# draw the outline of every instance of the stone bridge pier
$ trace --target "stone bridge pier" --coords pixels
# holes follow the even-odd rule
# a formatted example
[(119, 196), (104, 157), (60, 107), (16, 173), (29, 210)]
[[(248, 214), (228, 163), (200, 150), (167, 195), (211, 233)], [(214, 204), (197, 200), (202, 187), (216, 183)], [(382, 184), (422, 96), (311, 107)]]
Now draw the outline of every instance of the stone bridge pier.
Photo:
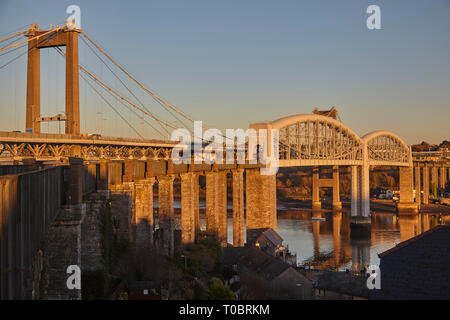
[[(223, 246), (227, 246), (229, 240), (235, 246), (244, 246), (245, 242), (251, 243), (262, 229), (271, 228), (276, 229), (276, 175), (261, 175), (259, 167), (241, 168), (237, 166), (199, 165), (175, 165), (169, 161), (109, 161), (101, 160), (98, 166), (98, 189), (110, 189), (111, 213), (118, 221), (118, 235), (130, 241), (136, 249), (150, 248), (154, 246), (166, 255), (173, 255), (176, 245), (175, 232), (174, 189), (174, 181), (179, 178), (181, 189), (181, 246), (196, 242), (200, 231), (199, 200), (199, 176), (204, 175), (206, 183), (205, 215), (206, 221), (206, 234), (216, 237)], [(233, 239), (228, 239), (227, 195), (228, 177), (231, 182), (230, 186), (232, 190), (232, 207)], [(158, 219), (153, 218), (154, 211), (153, 188), (156, 184), (158, 191)], [(246, 220), (244, 215), (245, 209), (245, 198), (247, 203)], [(248, 231), (245, 239), (245, 227)]]
[(246, 169), (246, 184), (247, 206), (246, 218), (247, 238), (247, 243), (250, 244), (254, 242), (261, 231), (267, 228), (271, 228), (276, 231), (277, 227), (276, 188), (276, 175), (262, 175), (259, 168), (255, 169)]
[(173, 255), (174, 251), (174, 234), (175, 222), (173, 200), (173, 182), (176, 176), (172, 175), (167, 175), (163, 176), (158, 176), (157, 181), (158, 179), (159, 197), (158, 195), (159, 207), (158, 213), (159, 235), (159, 246), (165, 254), (169, 255)]

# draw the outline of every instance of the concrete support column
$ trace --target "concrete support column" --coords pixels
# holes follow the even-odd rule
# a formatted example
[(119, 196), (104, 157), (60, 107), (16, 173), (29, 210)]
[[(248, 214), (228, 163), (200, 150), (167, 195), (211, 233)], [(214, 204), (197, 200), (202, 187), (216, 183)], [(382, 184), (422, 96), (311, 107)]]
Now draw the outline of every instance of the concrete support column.
[(136, 165), (136, 160), (128, 159), (127, 158), (124, 162), (124, 169), (123, 182), (132, 182), (134, 178), (135, 167)]
[(42, 298), (48, 300), (81, 300), (81, 289), (69, 289), (67, 286), (67, 278), (70, 276), (67, 273), (67, 268), (72, 265), (76, 266), (81, 269), (81, 225), (86, 213), (86, 205), (83, 203), (79, 204), (64, 206), (59, 214), (52, 223), (44, 238), (43, 250), (44, 256), (43, 293)]
[(136, 219), (135, 224), (136, 229), (135, 233), (136, 235), (135, 240), (137, 249), (141, 249), (145, 250), (151, 248), (153, 245), (153, 232), (154, 228), (153, 207), (153, 187), (155, 180), (154, 178), (144, 179), (136, 180), (134, 184), (135, 190), (135, 215)]
[(233, 243), (234, 247), (240, 247), (244, 246), (244, 186), (243, 175), (244, 169), (236, 169), (232, 171), (232, 175), (233, 183), (232, 187), (233, 195)]
[(370, 201), (369, 178), (369, 165), (364, 165), (360, 167), (356, 166), (351, 166), (351, 215), (353, 216), (370, 217)]
[(26, 132), (40, 133), (40, 122), (35, 120), (40, 117), (40, 50), (37, 46), (38, 42), (43, 39), (31, 40), (33, 41), (28, 42), (28, 51), (27, 74), (27, 86), (26, 109)]
[(370, 238), (371, 228), (369, 189), (369, 167), (363, 165), (362, 167), (354, 166), (351, 167), (351, 217), (350, 222), (351, 238), (356, 239), (365, 239)]
[(218, 207), (218, 173), (215, 171), (206, 172), (206, 232), (210, 235), (214, 235), (212, 236), (218, 237), (219, 222)]
[(159, 220), (159, 244), (160, 248), (165, 254), (169, 255), (173, 255), (174, 249), (174, 217), (173, 194), (173, 187), (174, 175), (168, 175), (164, 176), (158, 176), (159, 196), (159, 208), (158, 212)]
[(319, 178), (319, 170), (318, 166), (313, 168), (312, 181), (312, 209), (320, 209), (321, 207), (320, 195)]
[(72, 205), (76, 205), (82, 203), (82, 198), (83, 164), (83, 158), (70, 157), (69, 160), (70, 165), (69, 174), (69, 185), (67, 195), (67, 204)]
[(218, 238), (224, 248), (227, 246), (227, 230), (228, 226), (227, 221), (227, 173), (224, 171), (219, 171), (217, 175), (217, 210), (219, 226), (218, 231)]
[(365, 162), (361, 167), (360, 181), (361, 195), (361, 216), (366, 217), (370, 217), (370, 193), (369, 172), (369, 166), (367, 162)]
[(415, 172), (414, 177), (415, 175), (415, 201), (418, 207), (418, 209), (420, 209), (421, 203), (421, 168), (417, 165), (418, 166), (414, 167)]
[(247, 169), (246, 174), (247, 211), (246, 219), (247, 231), (247, 243), (250, 244), (254, 241), (261, 231), (268, 228), (276, 229), (277, 225), (276, 210), (276, 175), (261, 175), (260, 169)]
[(195, 233), (195, 240), (196, 242), (200, 233), (200, 227), (199, 206), (199, 175), (198, 173), (194, 173), (194, 179), (193, 183), (194, 187), (194, 213)]
[(108, 164), (109, 160), (105, 159), (100, 159), (99, 169), (98, 190), (108, 190), (108, 180), (109, 170), (109, 166)]
[(184, 245), (194, 243), (195, 239), (195, 196), (194, 183), (195, 173), (191, 172), (186, 173), (180, 173), (181, 181), (181, 243)]
[(424, 204), (428, 204), (429, 202), (429, 192), (430, 188), (429, 181), (429, 168), (426, 163), (425, 166), (423, 168), (423, 189), (424, 193), (423, 198), (423, 202)]
[(351, 217), (355, 217), (360, 215), (360, 193), (359, 184), (360, 186), (359, 177), (359, 170), (358, 166), (351, 166)]
[(333, 192), (332, 210), (341, 210), (342, 208), (342, 204), (340, 200), (340, 190), (339, 185), (340, 181), (339, 176), (339, 166), (333, 166)]
[(412, 165), (407, 167), (399, 167), (400, 191), (400, 200), (397, 206), (399, 213), (418, 213), (417, 205), (414, 201), (413, 188), (413, 169)]
[(71, 31), (67, 32), (66, 55), (66, 110), (67, 119), (66, 122), (66, 134), (76, 135), (80, 135), (80, 122), (79, 99), (79, 74), (78, 51), (78, 31)]

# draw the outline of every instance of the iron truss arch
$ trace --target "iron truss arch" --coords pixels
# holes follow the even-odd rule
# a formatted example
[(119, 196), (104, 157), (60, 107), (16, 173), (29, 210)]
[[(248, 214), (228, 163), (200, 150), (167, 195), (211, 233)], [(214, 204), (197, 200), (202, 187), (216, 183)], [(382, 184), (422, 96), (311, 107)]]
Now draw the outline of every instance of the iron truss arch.
[(296, 114), (265, 123), (254, 123), (249, 126), (255, 130), (266, 129), (279, 129), (279, 166), (283, 167), (296, 166), (341, 165), (361, 165), (365, 163), (372, 165), (410, 166), (412, 155), (410, 148), (400, 137), (389, 131), (379, 130), (370, 133), (360, 138), (354, 131), (341, 122), (330, 117), (316, 114)]
[(411, 148), (397, 135), (391, 132), (383, 130), (377, 130), (363, 136), (362, 139), (365, 143), (367, 147), (367, 152), (368, 160), (371, 165), (411, 165), (412, 161), (412, 155)]
[(349, 128), (342, 123), (329, 117), (313, 114), (298, 114), (282, 118), (263, 124), (256, 124), (249, 126), (258, 129), (265, 128), (279, 130), (279, 154), (280, 166), (297, 166), (320, 165), (341, 164), (356, 165), (362, 163), (363, 143), (359, 136)]

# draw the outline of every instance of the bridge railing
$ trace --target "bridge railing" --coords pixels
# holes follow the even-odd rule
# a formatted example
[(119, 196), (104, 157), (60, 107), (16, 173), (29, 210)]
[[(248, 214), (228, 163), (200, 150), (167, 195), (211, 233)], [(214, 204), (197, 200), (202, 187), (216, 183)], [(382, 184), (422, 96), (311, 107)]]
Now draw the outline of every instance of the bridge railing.
[(20, 299), (25, 297), (26, 280), (30, 273), (33, 261), (40, 247), (43, 237), (49, 226), (59, 212), (61, 205), (65, 202), (64, 170), (63, 166), (54, 166), (34, 171), (12, 175), (0, 176), (0, 299)]

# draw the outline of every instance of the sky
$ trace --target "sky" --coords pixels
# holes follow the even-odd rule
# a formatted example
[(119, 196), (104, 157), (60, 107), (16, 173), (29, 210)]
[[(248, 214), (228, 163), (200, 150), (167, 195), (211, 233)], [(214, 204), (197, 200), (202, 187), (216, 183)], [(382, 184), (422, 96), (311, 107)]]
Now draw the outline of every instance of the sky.
[[(263, 0), (119, 1), (50, 1), (0, 0), (0, 37), (31, 23), (39, 23), (43, 30), (54, 24), (62, 24), (67, 16), (66, 7), (73, 3), (81, 8), (81, 28), (115, 59), (144, 84), (195, 120), (201, 120), (206, 126), (218, 128), (247, 128), (250, 122), (271, 121), (291, 114), (310, 113), (314, 108), (327, 109), (336, 106), (340, 119), (360, 136), (378, 129), (393, 131), (411, 145), (423, 141), (438, 143), (445, 139), (450, 140), (450, 0), (401, 0), (391, 1), (373, 0), (269, 1)], [(26, 54), (5, 67), (1, 67), (24, 50), (0, 56), (0, 131), (25, 130), (26, 70)], [(135, 132), (80, 78), (81, 131), (113, 136), (136, 136)], [(64, 111), (64, 62), (54, 49), (41, 49), (41, 115), (53, 115)], [(131, 98), (127, 91), (80, 39), (80, 63)], [(110, 103), (133, 128), (148, 138), (158, 138), (166, 133), (152, 122), (156, 130), (149, 126), (112, 98)], [(153, 113), (168, 121), (177, 121), (128, 79), (123, 81)], [(381, 30), (370, 30), (366, 27), (367, 7), (374, 4), (381, 8)], [(58, 123), (42, 124), (42, 132), (59, 132)]]

